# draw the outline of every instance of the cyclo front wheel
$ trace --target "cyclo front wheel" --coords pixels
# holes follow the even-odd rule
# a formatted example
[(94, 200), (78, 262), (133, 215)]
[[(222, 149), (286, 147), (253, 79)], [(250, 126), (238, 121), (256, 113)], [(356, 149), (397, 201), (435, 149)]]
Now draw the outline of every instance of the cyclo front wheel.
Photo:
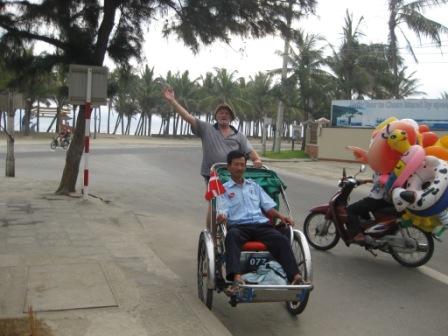
[[(301, 275), (304, 280), (310, 279), (311, 271), (307, 267), (305, 256), (304, 247), (298, 235), (294, 234), (292, 245), (292, 249), (294, 254), (295, 259)], [(309, 299), (310, 294), (310, 290), (303, 291), (299, 301), (287, 301), (286, 304), (287, 309), (290, 313), (294, 315), (298, 315), (302, 313), (306, 307)]]
[(208, 288), (207, 284), (209, 276), (208, 272), (209, 272), (207, 252), (205, 240), (203, 234), (200, 237), (198, 248), (197, 271), (197, 275), (198, 295), (199, 299), (210, 309), (212, 308), (213, 296), (213, 290)]
[(306, 218), (304, 224), (304, 233), (310, 245), (319, 250), (328, 250), (336, 246), (339, 241), (340, 237), (339, 233), (334, 222), (326, 218), (325, 214), (319, 213), (310, 213)]
[(406, 267), (417, 267), (426, 264), (432, 257), (434, 250), (434, 240), (431, 233), (426, 232), (419, 228), (414, 226), (404, 229), (405, 248), (392, 247), (388, 248), (392, 256), (397, 262)]

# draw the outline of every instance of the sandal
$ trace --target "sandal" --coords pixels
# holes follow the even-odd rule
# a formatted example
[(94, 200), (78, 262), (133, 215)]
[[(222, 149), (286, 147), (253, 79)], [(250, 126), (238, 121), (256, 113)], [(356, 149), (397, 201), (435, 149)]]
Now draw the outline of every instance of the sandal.
[(300, 277), (293, 279), (293, 281), (289, 284), (292, 285), (300, 285), (309, 284), (308, 282), (304, 281), (301, 275), (298, 276)]
[(237, 291), (238, 292), (241, 285), (245, 285), (246, 283), (241, 279), (242, 280), (237, 280), (233, 281), (231, 285), (227, 287), (224, 291), (227, 295), (232, 296), (236, 295)]

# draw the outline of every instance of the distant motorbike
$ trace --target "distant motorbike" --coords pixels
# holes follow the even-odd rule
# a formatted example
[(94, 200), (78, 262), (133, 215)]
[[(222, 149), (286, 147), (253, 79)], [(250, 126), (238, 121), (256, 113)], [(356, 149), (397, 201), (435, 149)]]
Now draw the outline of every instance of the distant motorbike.
[[(390, 254), (400, 264), (407, 267), (416, 267), (426, 264), (431, 258), (434, 251), (434, 240), (432, 234), (402, 220), (401, 215), (392, 207), (381, 209), (373, 214), (373, 218), (360, 221), (367, 240), (362, 245), (376, 257), (374, 250), (379, 250)], [(352, 177), (346, 175), (345, 169), (343, 169), (342, 177), (338, 185), (340, 189), (331, 197), (329, 203), (312, 208), (305, 220), (303, 231), (310, 245), (319, 250), (328, 250), (336, 246), (341, 238), (348, 247), (352, 244), (351, 237), (346, 225), (347, 215), (347, 209), (350, 193), (360, 184), (355, 177), (366, 169), (362, 165), (360, 171)]]
[(57, 137), (53, 139), (50, 144), (50, 148), (53, 150), (57, 148), (58, 146), (61, 147), (66, 150), (70, 144), (70, 138), (68, 137)]

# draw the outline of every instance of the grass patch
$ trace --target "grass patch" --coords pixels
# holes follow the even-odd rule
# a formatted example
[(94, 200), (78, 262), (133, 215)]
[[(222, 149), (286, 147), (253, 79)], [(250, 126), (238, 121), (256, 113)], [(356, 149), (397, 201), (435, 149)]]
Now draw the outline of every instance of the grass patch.
[(295, 151), (289, 150), (283, 150), (278, 153), (267, 151), (264, 157), (271, 159), (290, 159), (305, 158), (309, 158), (309, 156), (302, 151), (298, 150), (293, 150)]

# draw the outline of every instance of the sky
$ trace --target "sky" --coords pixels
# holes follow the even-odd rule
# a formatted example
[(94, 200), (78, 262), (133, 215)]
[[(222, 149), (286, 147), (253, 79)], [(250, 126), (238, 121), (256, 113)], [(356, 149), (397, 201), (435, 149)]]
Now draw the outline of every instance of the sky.
[[(237, 70), (237, 76), (252, 77), (258, 72), (280, 68), (282, 63), (281, 57), (277, 53), (283, 49), (283, 41), (278, 37), (268, 37), (261, 39), (247, 39), (233, 38), (229, 46), (218, 42), (206, 47), (201, 47), (200, 52), (196, 55), (173, 35), (167, 39), (162, 37), (158, 27), (152, 24), (146, 34), (143, 53), (149, 66), (154, 68), (157, 75), (165, 76), (169, 70), (182, 72), (189, 69), (192, 80), (209, 71), (214, 72), (214, 68), (225, 68), (231, 71)], [(359, 29), (366, 35), (361, 38), (362, 43), (387, 43), (387, 21), (388, 17), (387, 6), (387, 0), (318, 0), (317, 17), (309, 17), (298, 26), (308, 33), (319, 34), (336, 46), (341, 43), (341, 36), (346, 10), (353, 14), (354, 22), (357, 23), (360, 17), (365, 17)], [(429, 40), (422, 40), (421, 44), (412, 32), (403, 27), (403, 30), (412, 43), (419, 62), (417, 65), (405, 48), (401, 51), (410, 72), (416, 71), (414, 76), (420, 80), (419, 90), (426, 92), (427, 96), (416, 96), (412, 98), (440, 98), (442, 91), (448, 91), (448, 33), (442, 37), (442, 49), (434, 48), (434, 44)], [(432, 8), (425, 11), (424, 15), (448, 27), (448, 5), (442, 8)], [(399, 38), (399, 47), (405, 47), (405, 42), (398, 31)]]

